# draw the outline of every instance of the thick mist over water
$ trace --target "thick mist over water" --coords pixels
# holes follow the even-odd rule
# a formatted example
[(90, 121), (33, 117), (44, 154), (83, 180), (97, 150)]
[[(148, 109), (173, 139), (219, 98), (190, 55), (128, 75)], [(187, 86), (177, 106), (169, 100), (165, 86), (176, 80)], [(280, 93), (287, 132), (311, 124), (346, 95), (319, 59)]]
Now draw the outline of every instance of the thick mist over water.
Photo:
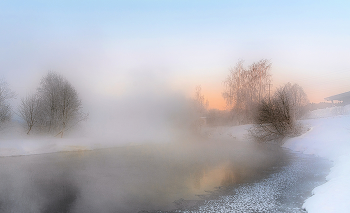
[(191, 123), (195, 120), (197, 115), (193, 108), (191, 100), (182, 94), (174, 92), (164, 87), (151, 87), (147, 84), (143, 88), (139, 88), (121, 97), (107, 99), (99, 101), (99, 99), (94, 103), (88, 106), (89, 112), (89, 119), (85, 122), (81, 122), (81, 127), (74, 135), (78, 137), (80, 133), (83, 137), (93, 138), (102, 144), (104, 140), (113, 141), (118, 145), (130, 143), (159, 142), (166, 142), (171, 141), (175, 138), (188, 133)]
[[(71, 136), (88, 138), (96, 141), (96, 143), (105, 143), (118, 145), (146, 143), (153, 142), (163, 143), (165, 142), (176, 141), (180, 138), (186, 137), (192, 133), (194, 123), (200, 116), (195, 109), (193, 97), (190, 97), (179, 90), (173, 89), (168, 79), (165, 75), (158, 72), (136, 72), (136, 71), (124, 76), (124, 88), (118, 90), (118, 85), (111, 95), (103, 95), (94, 93), (92, 89), (88, 89), (83, 81), (77, 81), (77, 88), (81, 88), (80, 91), (84, 109), (89, 113), (89, 117), (87, 121), (81, 122), (77, 128), (71, 132)], [(193, 96), (195, 91), (193, 87)], [(71, 76), (74, 81), (75, 77)]]

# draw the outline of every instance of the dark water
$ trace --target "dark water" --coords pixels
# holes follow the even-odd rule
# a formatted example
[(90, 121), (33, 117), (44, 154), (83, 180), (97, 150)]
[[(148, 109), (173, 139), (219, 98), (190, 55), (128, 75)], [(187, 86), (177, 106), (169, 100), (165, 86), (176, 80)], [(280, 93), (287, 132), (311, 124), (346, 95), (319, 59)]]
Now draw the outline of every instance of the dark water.
[[(259, 145), (235, 141), (202, 141), (173, 144), (153, 144), (92, 151), (72, 152), (28, 156), (0, 158), (0, 212), (70, 212), (74, 213), (87, 212), (151, 212), (157, 210), (168, 211), (178, 209), (184, 211), (188, 209), (201, 212), (200, 208), (211, 202), (220, 200), (222, 196), (230, 196), (234, 194), (234, 189), (242, 185), (252, 184), (267, 179), (272, 175), (281, 172), (295, 161), (295, 157), (284, 150), (272, 145)], [(287, 199), (286, 204), (290, 198), (284, 196), (275, 198), (280, 200)]]

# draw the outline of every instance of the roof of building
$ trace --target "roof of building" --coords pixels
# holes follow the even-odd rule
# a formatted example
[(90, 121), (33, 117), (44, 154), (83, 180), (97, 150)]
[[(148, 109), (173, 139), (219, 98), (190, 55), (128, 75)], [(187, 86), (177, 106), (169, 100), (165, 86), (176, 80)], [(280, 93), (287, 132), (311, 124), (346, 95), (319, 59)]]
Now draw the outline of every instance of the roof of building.
[(343, 93), (328, 97), (325, 98), (325, 100), (330, 101), (334, 100), (343, 101), (345, 99), (349, 99), (350, 97), (350, 91), (348, 92)]

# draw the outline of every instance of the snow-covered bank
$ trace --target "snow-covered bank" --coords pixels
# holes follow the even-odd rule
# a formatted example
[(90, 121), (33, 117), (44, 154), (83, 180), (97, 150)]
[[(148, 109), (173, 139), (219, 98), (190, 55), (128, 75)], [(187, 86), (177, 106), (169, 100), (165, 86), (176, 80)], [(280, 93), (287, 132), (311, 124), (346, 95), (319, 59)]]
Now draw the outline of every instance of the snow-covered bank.
[(303, 123), (310, 126), (312, 130), (301, 136), (287, 140), (284, 146), (292, 150), (302, 152), (306, 154), (311, 154), (326, 158), (334, 162), (334, 166), (327, 177), (327, 181), (328, 182), (312, 190), (314, 195), (306, 200), (303, 206), (309, 213), (335, 212), (339, 213), (344, 212), (350, 212), (350, 159), (350, 116), (348, 115), (322, 118), (306, 120), (304, 120)]
[(345, 105), (347, 106), (339, 106), (327, 108), (321, 109), (319, 109), (312, 111), (306, 115), (306, 118), (309, 119), (322, 118), (335, 116), (344, 115), (349, 115), (350, 113), (350, 105)]

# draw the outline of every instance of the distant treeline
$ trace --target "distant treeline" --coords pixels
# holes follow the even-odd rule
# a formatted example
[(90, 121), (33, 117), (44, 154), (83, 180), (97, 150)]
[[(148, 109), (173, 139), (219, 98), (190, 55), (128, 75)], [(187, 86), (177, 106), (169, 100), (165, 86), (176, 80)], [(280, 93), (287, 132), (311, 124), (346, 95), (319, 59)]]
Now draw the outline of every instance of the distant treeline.
[(318, 103), (311, 103), (307, 105), (309, 106), (307, 106), (310, 111), (316, 110), (319, 109), (323, 109), (335, 106), (340, 106), (343, 104), (341, 103), (334, 103), (334, 104), (327, 102), (322, 102)]
[(239, 61), (234, 68), (230, 69), (229, 75), (223, 82), (225, 86), (224, 90), (222, 94), (226, 102), (226, 106), (227, 110), (223, 111), (219, 110), (205, 110), (204, 99), (204, 95), (198, 95), (198, 90), (196, 91), (195, 102), (202, 107), (197, 107), (201, 118), (205, 117), (207, 125), (217, 126), (218, 125), (231, 125), (254, 124), (250, 132), (253, 137), (259, 141), (269, 141), (274, 140), (281, 141), (280, 138), (289, 137), (300, 134), (304, 129), (296, 122), (303, 117), (309, 110), (309, 101), (307, 96), (302, 87), (297, 84), (286, 83), (273, 91), (271, 87), (272, 81), (270, 70), (272, 65), (269, 60), (264, 59), (254, 63), (245, 68), (242, 60)]

